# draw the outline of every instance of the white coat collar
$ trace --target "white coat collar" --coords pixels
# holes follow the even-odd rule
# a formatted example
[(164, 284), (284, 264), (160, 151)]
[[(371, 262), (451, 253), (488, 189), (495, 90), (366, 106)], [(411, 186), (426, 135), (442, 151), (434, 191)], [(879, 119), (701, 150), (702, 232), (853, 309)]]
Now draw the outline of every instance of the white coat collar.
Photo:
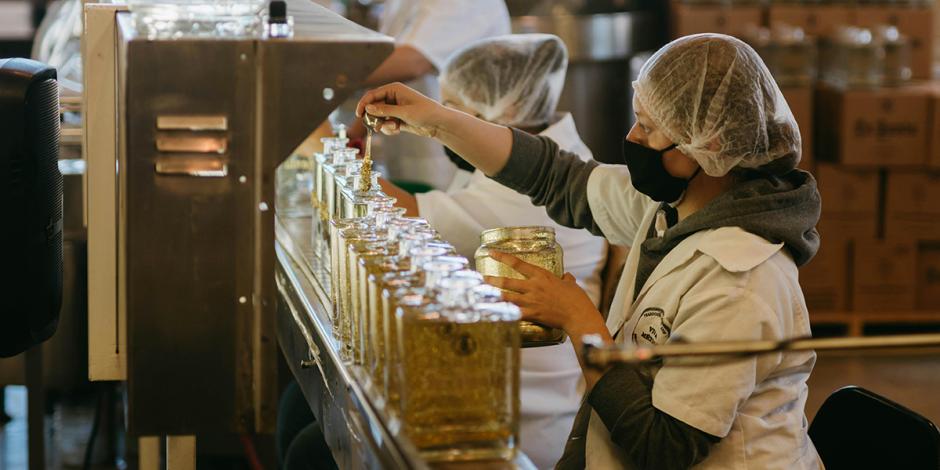
[(773, 244), (763, 238), (746, 231), (738, 227), (721, 227), (721, 228), (697, 232), (681, 242), (673, 249), (654, 270), (642, 288), (637, 298), (641, 297), (655, 282), (686, 263), (699, 251), (713, 259), (726, 270), (730, 272), (744, 272), (752, 269), (768, 259), (783, 247), (783, 243)]
[[(783, 243), (774, 244), (763, 238), (737, 227), (723, 227), (716, 229), (701, 231), (690, 236), (678, 244), (659, 264), (650, 275), (633, 301), (633, 290), (632, 285), (627, 289), (630, 296), (628, 302), (632, 301), (630, 310), (622, 312), (622, 316), (607, 324), (610, 331), (614, 336), (629, 318), (631, 313), (647, 291), (661, 279), (685, 265), (697, 253), (701, 253), (713, 259), (724, 269), (730, 272), (746, 272), (756, 267), (768, 259), (783, 247)], [(649, 219), (645, 222), (648, 227)], [(637, 266), (631, 266), (635, 270)], [(634, 270), (633, 280), (636, 274)]]

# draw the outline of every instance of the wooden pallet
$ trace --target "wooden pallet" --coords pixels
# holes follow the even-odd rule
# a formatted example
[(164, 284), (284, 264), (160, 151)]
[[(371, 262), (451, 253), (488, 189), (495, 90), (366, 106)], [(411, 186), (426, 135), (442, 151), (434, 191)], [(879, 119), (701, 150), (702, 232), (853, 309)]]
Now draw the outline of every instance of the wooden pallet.
[(813, 312), (809, 314), (812, 325), (847, 325), (847, 336), (862, 336), (866, 326), (871, 325), (918, 324), (940, 324), (940, 311), (879, 311), (875, 312), (859, 311), (849, 311), (845, 312)]

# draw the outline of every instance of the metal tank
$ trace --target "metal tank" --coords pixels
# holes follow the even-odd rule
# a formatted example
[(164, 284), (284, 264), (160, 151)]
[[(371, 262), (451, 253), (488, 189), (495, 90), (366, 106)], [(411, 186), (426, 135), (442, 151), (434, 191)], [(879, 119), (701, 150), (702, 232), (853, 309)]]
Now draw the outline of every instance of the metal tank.
[(559, 110), (572, 112), (581, 137), (599, 161), (609, 161), (621, 152), (621, 141), (632, 122), (631, 99), (630, 60), (636, 54), (658, 48), (666, 39), (662, 8), (666, 2), (645, 2), (636, 0), (604, 1), (593, 2), (565, 0), (534, 2), (530, 0), (507, 1), (512, 16), (513, 33), (549, 33), (559, 36), (567, 46), (569, 54), (569, 65), (564, 89), (559, 104)]

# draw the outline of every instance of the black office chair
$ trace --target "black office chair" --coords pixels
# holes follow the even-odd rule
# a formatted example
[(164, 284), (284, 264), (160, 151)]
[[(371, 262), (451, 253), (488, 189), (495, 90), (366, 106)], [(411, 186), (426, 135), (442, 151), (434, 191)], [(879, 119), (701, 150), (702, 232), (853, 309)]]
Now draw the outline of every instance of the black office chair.
[(940, 432), (932, 422), (920, 415), (894, 402), (862, 388), (854, 386), (847, 386), (832, 393), (821, 406), (810, 427), (809, 434), (827, 470), (876, 468), (921, 469), (940, 470)]

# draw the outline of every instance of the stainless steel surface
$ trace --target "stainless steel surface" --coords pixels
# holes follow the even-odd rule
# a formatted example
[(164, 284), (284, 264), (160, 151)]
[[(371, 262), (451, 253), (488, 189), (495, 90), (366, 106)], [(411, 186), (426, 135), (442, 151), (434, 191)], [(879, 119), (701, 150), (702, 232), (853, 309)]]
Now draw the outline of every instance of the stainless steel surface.
[(648, 10), (588, 15), (517, 16), (512, 19), (513, 33), (538, 32), (554, 34), (562, 39), (569, 51), (569, 65), (563, 92), (558, 105), (559, 110), (572, 112), (582, 139), (593, 152), (596, 159), (610, 162), (609, 156), (620, 154), (623, 137), (629, 129), (631, 112), (632, 88), (629, 76), (629, 59), (639, 52), (657, 48), (660, 34), (656, 30), (657, 16)]
[[(360, 384), (355, 366), (340, 359), (339, 344), (333, 337), (330, 319), (329, 276), (314, 254), (309, 220), (286, 219), (277, 223), (277, 284), (279, 295), (277, 314), (278, 343), (292, 372), (322, 427), (324, 435), (339, 468), (429, 468), (406, 437), (398, 435)], [(520, 451), (513, 462), (490, 461), (486, 462), (448, 463), (441, 468), (471, 468), (534, 469), (533, 463)]]
[[(294, 36), (286, 40), (259, 37), (151, 39), (138, 33), (129, 13), (117, 13), (118, 127), (118, 303), (127, 313), (128, 422), (130, 433), (140, 435), (187, 435), (214, 432), (271, 432), (274, 428), (277, 400), (275, 327), (276, 309), (274, 234), (274, 168), (392, 51), (392, 39), (359, 27), (308, 1), (288, 1), (288, 13), (294, 17)], [(208, 157), (159, 151), (184, 149), (159, 140), (179, 136), (225, 138), (224, 153)], [(327, 100), (322, 92), (326, 87), (334, 91)]]

